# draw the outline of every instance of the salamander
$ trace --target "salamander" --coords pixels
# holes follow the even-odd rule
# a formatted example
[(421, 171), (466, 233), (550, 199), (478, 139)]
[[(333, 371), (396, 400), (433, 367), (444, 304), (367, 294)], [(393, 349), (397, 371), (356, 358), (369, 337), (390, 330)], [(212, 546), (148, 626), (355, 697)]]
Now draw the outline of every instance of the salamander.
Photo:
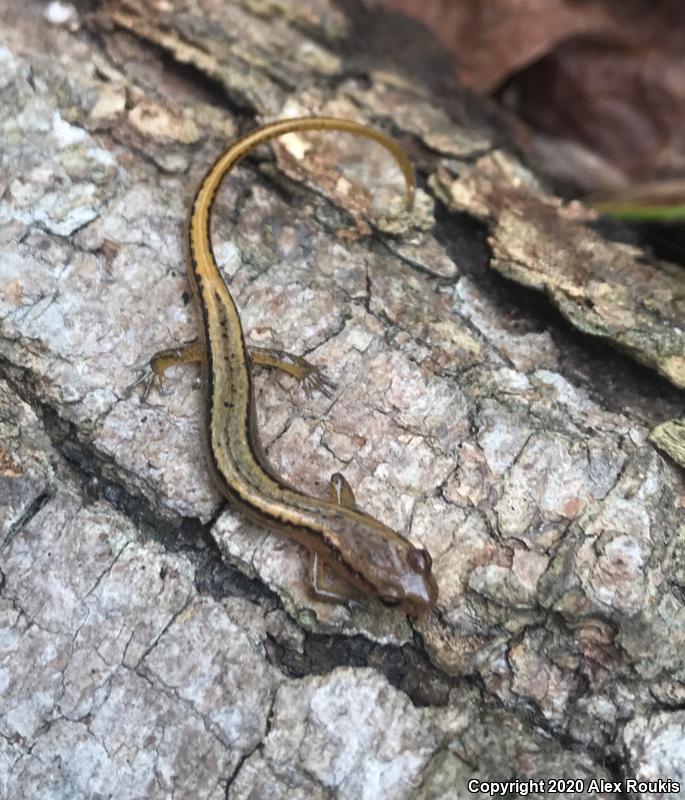
[[(424, 615), (437, 602), (438, 590), (429, 553), (357, 507), (352, 489), (340, 473), (332, 475), (326, 498), (316, 498), (298, 490), (278, 476), (264, 454), (257, 430), (252, 371), (257, 365), (279, 368), (301, 381), (307, 393), (315, 388), (329, 395), (334, 387), (321, 370), (302, 358), (278, 350), (247, 346), (236, 304), (216, 262), (210, 237), (210, 224), (213, 201), (224, 177), (253, 149), (267, 141), (287, 133), (318, 130), (339, 131), (366, 137), (382, 145), (394, 158), (404, 175), (406, 205), (412, 207), (415, 186), (412, 166), (400, 144), (380, 131), (350, 120), (324, 117), (282, 119), (265, 125), (239, 139), (217, 158), (199, 185), (191, 205), (186, 234), (187, 278), (201, 313), (201, 337), (187, 345), (162, 351), (151, 359), (145, 396), (154, 384), (162, 384), (166, 368), (182, 362), (201, 361), (206, 401), (206, 430), (211, 471), (223, 496), (258, 525), (276, 530), (305, 546), (309, 554), (311, 589), (314, 598), (331, 602), (350, 602), (348, 587), (415, 617)], [(344, 591), (334, 589), (324, 566), (342, 580)]]

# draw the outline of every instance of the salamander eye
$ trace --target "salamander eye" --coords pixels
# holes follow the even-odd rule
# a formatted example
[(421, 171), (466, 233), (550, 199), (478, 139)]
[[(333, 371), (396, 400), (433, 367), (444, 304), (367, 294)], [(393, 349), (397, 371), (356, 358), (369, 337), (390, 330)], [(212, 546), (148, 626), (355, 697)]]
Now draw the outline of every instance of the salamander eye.
[(383, 588), (382, 592), (379, 594), (378, 598), (382, 604), (388, 607), (393, 607), (399, 605), (404, 598), (404, 592), (400, 589), (392, 586), (388, 586)]
[(407, 561), (411, 569), (418, 574), (425, 575), (430, 571), (432, 564), (432, 560), (430, 555), (427, 550), (420, 548), (412, 548), (407, 555)]

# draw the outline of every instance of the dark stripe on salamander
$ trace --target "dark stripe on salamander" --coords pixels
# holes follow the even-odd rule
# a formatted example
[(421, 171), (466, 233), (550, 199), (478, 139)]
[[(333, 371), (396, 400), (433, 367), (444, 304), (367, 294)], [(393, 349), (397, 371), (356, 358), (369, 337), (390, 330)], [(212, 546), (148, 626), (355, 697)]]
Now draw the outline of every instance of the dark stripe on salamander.
[[(244, 353), (247, 388), (247, 402), (242, 423), (242, 427), (256, 461), (268, 477), (275, 481), (281, 490), (287, 489), (278, 478), (263, 470), (263, 466), (255, 455), (255, 447), (252, 441), (250, 420), (254, 412), (252, 406), (252, 379), (251, 372), (247, 363), (247, 348), (239, 317), (238, 320)], [(216, 356), (210, 338), (206, 333), (209, 329), (208, 320), (209, 310), (206, 302), (202, 285), (202, 276), (198, 274), (199, 266), (197, 260), (194, 238), (191, 231), (189, 231), (190, 246), (193, 269), (199, 289), (200, 304), (203, 317), (203, 328), (206, 338), (207, 359), (211, 362)], [(212, 364), (207, 371), (207, 382), (208, 420), (211, 426), (215, 401), (214, 368)], [(221, 472), (214, 453), (210, 447), (210, 454), (215, 468), (227, 490), (231, 488), (227, 483)], [(212, 265), (220, 275), (208, 234), (205, 243), (209, 248)], [(204, 187), (204, 181), (192, 205), (191, 216), (196, 213), (197, 202)], [(222, 299), (218, 292), (214, 290), (215, 299), (221, 308)], [(253, 507), (246, 496), (240, 492), (242, 502)], [(212, 197), (207, 207), (207, 218), (211, 212)], [(220, 321), (225, 329), (226, 320)], [(246, 485), (250, 486), (250, 482), (244, 479)], [(209, 170), (208, 175), (212, 173), (213, 167)]]

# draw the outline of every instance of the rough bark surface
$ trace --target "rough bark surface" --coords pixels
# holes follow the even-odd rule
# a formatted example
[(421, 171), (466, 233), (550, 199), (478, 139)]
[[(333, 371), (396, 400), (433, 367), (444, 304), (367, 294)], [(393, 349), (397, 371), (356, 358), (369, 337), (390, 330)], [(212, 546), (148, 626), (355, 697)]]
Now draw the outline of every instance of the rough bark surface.
[[(678, 780), (685, 799), (685, 500), (681, 387), (685, 384), (684, 272), (594, 232), (588, 212), (547, 195), (532, 175), (466, 115), (457, 123), (444, 109), (462, 104), (437, 94), (382, 49), (359, 55), (361, 7), (318, 0), (113, 2), (79, 7), (5, 1), (0, 8), (0, 615), (0, 796), (10, 798), (340, 798), (436, 800), (488, 795), (467, 790), (468, 780), (584, 779), (587, 797), (637, 797), (621, 779)], [(211, 160), (238, 131), (271, 118), (298, 114), (345, 115), (380, 125), (403, 140), (418, 165), (421, 187), (413, 213), (402, 212), (400, 179), (381, 150), (345, 135), (290, 136), (242, 164), (223, 188), (214, 221), (214, 246), (251, 340), (307, 354), (339, 384), (333, 400), (306, 397), (288, 381), (270, 373), (257, 376), (260, 428), (269, 459), (284, 477), (311, 493), (322, 493), (329, 473), (343, 471), (362, 506), (430, 550), (441, 594), (437, 611), (418, 624), (372, 603), (354, 612), (310, 600), (302, 550), (226, 509), (211, 483), (204, 459), (200, 384), (192, 369), (174, 372), (169, 393), (146, 405), (124, 391), (154, 350), (195, 337), (198, 320), (185, 292), (182, 234), (189, 196)], [(361, 28), (386, 25), (379, 12), (362, 19)], [(540, 783), (531, 797), (559, 797)]]

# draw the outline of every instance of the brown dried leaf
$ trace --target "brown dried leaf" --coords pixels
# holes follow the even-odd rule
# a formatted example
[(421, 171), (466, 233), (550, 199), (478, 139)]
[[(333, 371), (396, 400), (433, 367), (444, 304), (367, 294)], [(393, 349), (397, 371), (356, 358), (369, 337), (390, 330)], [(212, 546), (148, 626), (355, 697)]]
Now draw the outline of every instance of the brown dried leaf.
[(612, 16), (602, 4), (585, 0), (463, 0), (457, 3), (452, 0), (382, 0), (385, 6), (417, 18), (432, 31), (455, 56), (459, 81), (465, 85), (483, 92), (492, 91), (512, 74), (546, 54), (560, 41), (582, 33), (601, 30), (612, 26)]

